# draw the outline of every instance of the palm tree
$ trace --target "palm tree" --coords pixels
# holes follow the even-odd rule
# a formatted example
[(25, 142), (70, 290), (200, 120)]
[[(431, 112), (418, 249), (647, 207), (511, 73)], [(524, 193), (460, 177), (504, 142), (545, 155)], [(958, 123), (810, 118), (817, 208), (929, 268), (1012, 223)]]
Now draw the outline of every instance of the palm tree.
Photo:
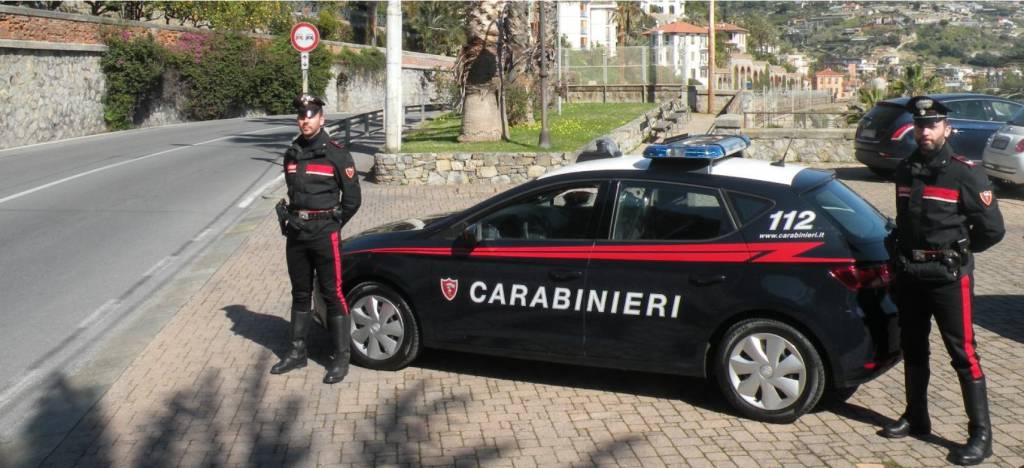
[(925, 77), (925, 73), (922, 64), (914, 64), (907, 67), (904, 71), (903, 75), (894, 82), (891, 87), (892, 94), (896, 96), (914, 96), (928, 94), (938, 92), (943, 90), (944, 86), (940, 77), (934, 76)]
[(497, 48), (500, 34), (499, 24), (507, 3), (505, 0), (479, 0), (469, 5), (467, 20), (465, 25), (466, 41), (455, 64), (458, 81), (463, 84), (463, 114), (462, 127), (459, 141), (496, 141), (502, 137), (502, 121), (499, 105), (498, 91), (500, 86), (498, 52)]
[(884, 89), (868, 85), (864, 87), (859, 88), (857, 92), (857, 103), (849, 106), (848, 112), (846, 115), (846, 124), (855, 124), (859, 122), (868, 111), (874, 107), (877, 102), (886, 98), (886, 94)]
[(618, 26), (618, 44), (623, 46), (627, 45), (630, 39), (639, 35), (639, 31), (641, 24), (641, 20), (646, 14), (637, 1), (628, 1), (618, 0), (616, 9), (612, 14), (612, 19)]

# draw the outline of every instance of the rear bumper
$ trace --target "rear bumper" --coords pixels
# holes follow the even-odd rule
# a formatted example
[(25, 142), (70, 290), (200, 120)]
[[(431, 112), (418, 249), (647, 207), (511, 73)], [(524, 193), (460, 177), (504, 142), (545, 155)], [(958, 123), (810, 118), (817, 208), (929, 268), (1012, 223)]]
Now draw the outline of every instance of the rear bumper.
[(839, 388), (854, 386), (877, 377), (899, 362), (901, 357), (900, 338), (900, 331), (897, 308), (886, 290), (861, 290), (853, 301), (857, 304), (852, 312), (856, 318), (847, 323), (847, 330), (852, 334), (855, 326), (864, 336), (861, 342), (841, 353), (836, 361), (832, 383)]
[(858, 161), (873, 169), (884, 171), (895, 171), (898, 164), (903, 158), (903, 156), (891, 155), (886, 156), (877, 151), (862, 149), (855, 149), (855, 156)]
[(1020, 155), (1012, 155), (993, 153), (986, 153), (983, 159), (983, 166), (987, 175), (991, 178), (999, 179), (1018, 184), (1024, 184), (1024, 156)]

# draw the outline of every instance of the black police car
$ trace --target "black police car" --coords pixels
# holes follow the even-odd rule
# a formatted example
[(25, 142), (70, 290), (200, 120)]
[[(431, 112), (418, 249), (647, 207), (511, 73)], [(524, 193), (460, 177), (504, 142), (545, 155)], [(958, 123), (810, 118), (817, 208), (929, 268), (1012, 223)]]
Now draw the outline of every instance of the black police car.
[(423, 346), (531, 359), (694, 376), (714, 376), (729, 401), (745, 416), (772, 422), (789, 422), (814, 407), (827, 386), (845, 394), (893, 365), (900, 357), (895, 308), (887, 292), (886, 218), (828, 172), (736, 157), (749, 142), (736, 136), (695, 136), (644, 157), (602, 159), (565, 167), (455, 214), (389, 224), (360, 234), (345, 242), (343, 284), (353, 319), (353, 361), (367, 368), (393, 370), (410, 364)]

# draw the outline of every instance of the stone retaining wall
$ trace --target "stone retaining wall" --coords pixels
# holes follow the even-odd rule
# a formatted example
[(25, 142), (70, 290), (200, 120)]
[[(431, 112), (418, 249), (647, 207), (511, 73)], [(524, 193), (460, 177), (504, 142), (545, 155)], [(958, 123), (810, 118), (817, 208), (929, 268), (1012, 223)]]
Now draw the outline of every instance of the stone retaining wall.
[[(581, 151), (596, 149), (596, 139), (579, 151), (546, 153), (423, 153), (375, 154), (374, 179), (377, 183), (403, 185), (451, 185), (472, 183), (517, 184), (534, 179), (550, 171), (574, 163)], [(656, 114), (657, 108), (614, 130), (602, 138), (610, 138), (624, 153), (629, 153), (642, 143), (651, 130), (646, 125), (646, 114)], [(669, 129), (668, 134), (672, 134), (676, 129)], [(677, 126), (685, 125), (681, 121)]]
[(744, 153), (749, 158), (767, 160), (779, 160), (789, 147), (786, 161), (809, 163), (829, 162), (834, 163), (856, 162), (853, 145), (855, 129), (745, 129), (741, 132), (751, 138), (753, 146)]
[[(99, 61), (107, 49), (102, 43), (102, 29), (107, 28), (130, 31), (134, 34), (151, 33), (163, 46), (175, 43), (179, 35), (186, 32), (210, 32), (198, 29), (0, 5), (0, 84), (0, 108), (9, 110), (0, 122), (0, 149), (99, 133), (106, 131), (102, 104), (106, 83)], [(334, 65), (325, 95), (328, 112), (361, 112), (383, 108), (385, 71), (352, 74), (344, 84), (335, 79), (342, 71), (342, 65)], [(433, 77), (441, 69), (448, 70), (455, 59), (407, 52), (403, 56), (403, 94), (405, 106), (432, 103), (437, 93)], [(143, 104), (136, 114), (134, 122), (139, 128), (184, 122), (181, 97), (170, 93), (175, 87), (167, 83), (162, 96)], [(324, 41), (322, 45), (336, 51), (341, 48), (360, 48), (364, 46)], [(271, 36), (252, 35), (258, 40), (267, 41)], [(263, 114), (251, 111), (239, 116), (258, 116)], [(176, 76), (164, 76), (165, 82), (175, 80)]]

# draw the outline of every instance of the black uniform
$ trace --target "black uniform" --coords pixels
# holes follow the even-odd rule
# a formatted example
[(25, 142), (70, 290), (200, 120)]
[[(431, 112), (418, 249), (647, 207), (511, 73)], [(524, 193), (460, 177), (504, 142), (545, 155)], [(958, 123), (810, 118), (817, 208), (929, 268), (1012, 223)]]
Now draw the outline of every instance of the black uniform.
[[(981, 368), (973, 332), (974, 254), (997, 244), (1004, 235), (1003, 221), (989, 181), (982, 168), (963, 156), (955, 155), (947, 142), (931, 155), (919, 149), (898, 165), (895, 175), (897, 218), (893, 252), (897, 268), (894, 292), (900, 315), (901, 339), (905, 363), (907, 409), (899, 420), (882, 431), (885, 437), (903, 437), (909, 434), (922, 435), (931, 433), (927, 407), (927, 388), (929, 377), (929, 338), (932, 317), (936, 321), (953, 366), (959, 378), (969, 421), (970, 438), (965, 448), (953, 456), (954, 463), (975, 465), (991, 454), (991, 426), (989, 420), (984, 375)], [(947, 109), (936, 101), (923, 96), (911, 99), (907, 106), (915, 116), (915, 125), (932, 126), (945, 119)]]
[(286, 257), (292, 288), (292, 349), (270, 372), (278, 375), (306, 365), (306, 337), (311, 319), (313, 280), (315, 275), (326, 310), (326, 321), (334, 346), (334, 357), (328, 367), (324, 383), (335, 383), (341, 381), (347, 373), (349, 357), (351, 317), (342, 292), (342, 261), (340, 253), (340, 229), (357, 211), (361, 202), (360, 188), (353, 159), (343, 145), (332, 140), (322, 128), (315, 136), (309, 139), (299, 135), (284, 155), (284, 170), (290, 204), (279, 204), (278, 211), (283, 233), (287, 236)]

